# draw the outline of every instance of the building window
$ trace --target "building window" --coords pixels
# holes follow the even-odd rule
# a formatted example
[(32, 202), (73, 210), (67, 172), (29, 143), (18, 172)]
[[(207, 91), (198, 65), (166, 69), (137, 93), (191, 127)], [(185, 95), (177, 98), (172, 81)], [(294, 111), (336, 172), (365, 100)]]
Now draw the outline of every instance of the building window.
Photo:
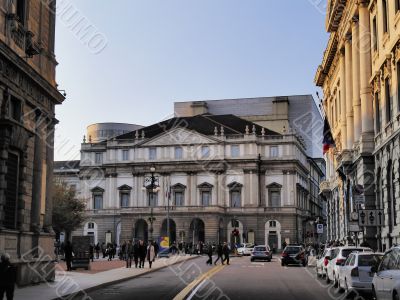
[(400, 0), (395, 0), (395, 9), (396, 13), (400, 11)]
[(280, 184), (276, 183), (273, 183), (267, 186), (268, 190), (268, 206), (271, 207), (278, 207), (282, 206), (281, 203), (281, 190), (282, 186)]
[(175, 147), (174, 151), (174, 155), (175, 159), (182, 159), (183, 157), (183, 151), (182, 147)]
[(239, 157), (240, 155), (240, 149), (239, 145), (231, 145), (231, 157)]
[(210, 150), (208, 146), (202, 146), (201, 148), (201, 152), (202, 158), (208, 158), (210, 155)]
[(385, 81), (385, 98), (386, 116), (386, 124), (390, 122), (392, 118), (392, 107), (391, 90), (390, 83), (388, 78), (386, 78)]
[(94, 223), (90, 222), (89, 224), (88, 222), (88, 229), (94, 229)]
[(389, 26), (388, 21), (388, 13), (387, 2), (386, 0), (382, 0), (382, 6), (383, 22), (383, 29), (384, 33), (387, 33), (388, 31)]
[(157, 157), (157, 151), (156, 151), (157, 149), (153, 147), (154, 148), (149, 148), (149, 160), (155, 160)]
[(5, 176), (6, 184), (6, 199), (4, 209), (4, 224), (5, 228), (12, 229), (16, 229), (17, 225), (17, 212), (18, 196), (19, 174), (19, 155), (9, 152), (8, 155), (8, 159), (6, 160), (7, 172)]
[(231, 207), (241, 207), (241, 194), (240, 190), (232, 190), (230, 193)]
[(278, 157), (279, 155), (278, 146), (271, 146), (270, 149), (270, 157)]
[(174, 194), (174, 205), (177, 206), (183, 206), (184, 204), (184, 193), (181, 191), (175, 191)]
[(17, 0), (16, 3), (16, 16), (18, 17), (18, 21), (22, 24), (25, 25), (26, 19), (26, 0)]
[(380, 98), (379, 93), (376, 93), (375, 96), (375, 101), (374, 99), (375, 105), (375, 118), (376, 134), (378, 134), (381, 130), (381, 115)]
[(208, 206), (210, 205), (211, 193), (210, 191), (201, 191), (201, 205), (204, 206)]
[(125, 207), (129, 207), (130, 197), (130, 193), (126, 191), (122, 192), (120, 192), (120, 207), (124, 208)]
[(276, 228), (276, 221), (269, 221), (269, 227), (272, 228)]
[(158, 202), (158, 194), (157, 192), (153, 192), (149, 191), (148, 193), (149, 205), (151, 207), (156, 207)]
[(94, 194), (94, 209), (103, 209), (103, 194)]
[(378, 49), (378, 40), (377, 27), (376, 16), (374, 16), (372, 24), (373, 28), (372, 27), (373, 33), (373, 37), (372, 35), (373, 43), (373, 47), (374, 51), (377, 51)]
[(22, 112), (22, 106), (21, 101), (14, 97), (11, 97), (10, 104), (10, 117), (14, 120), (18, 122), (21, 122)]
[(103, 155), (102, 153), (95, 153), (95, 162), (96, 164), (100, 164), (102, 163), (102, 159)]
[(122, 157), (123, 161), (128, 161), (129, 159), (129, 150), (123, 150), (122, 153)]

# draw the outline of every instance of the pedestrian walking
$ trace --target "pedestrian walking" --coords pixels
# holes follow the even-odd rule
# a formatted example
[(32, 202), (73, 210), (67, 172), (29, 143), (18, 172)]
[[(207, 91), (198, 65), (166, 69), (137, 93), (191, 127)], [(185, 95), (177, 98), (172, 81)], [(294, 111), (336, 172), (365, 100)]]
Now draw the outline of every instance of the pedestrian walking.
[(7, 254), (3, 254), (2, 256), (1, 254), (0, 269), (0, 299), (3, 299), (5, 293), (6, 295), (6, 299), (8, 300), (12, 300), (14, 295), (14, 291), (16, 280), (16, 269), (10, 262), (10, 256)]
[(222, 248), (222, 253), (223, 251), (224, 258), (222, 262), (223, 265), (225, 261), (227, 261), (227, 265), (231, 264), (229, 262), (229, 258), (230, 250), (226, 242), (225, 242)]
[(103, 242), (101, 246), (102, 251), (103, 259), (106, 257), (107, 252), (107, 248), (105, 243)]
[(207, 251), (208, 259), (206, 263), (208, 265), (212, 265), (212, 259), (213, 249), (211, 244), (209, 244), (207, 248)]
[(156, 253), (155, 250), (154, 243), (152, 242), (150, 242), (147, 248), (147, 259), (149, 263), (149, 267), (151, 270), (152, 264), (155, 260)]
[(136, 241), (133, 247), (133, 254), (135, 266), (136, 269), (138, 267), (139, 257), (140, 252), (139, 247), (139, 243)]
[(127, 244), (125, 240), (120, 248), (121, 250), (120, 256), (120, 260), (125, 260), (127, 259), (126, 254), (127, 253), (126, 250)]
[(71, 271), (72, 270), (72, 266), (71, 266), (73, 254), (73, 249), (70, 241), (67, 241), (64, 247), (64, 251), (65, 259), (67, 267), (67, 271)]
[(112, 261), (113, 257), (113, 248), (112, 244), (109, 244), (107, 250), (108, 257), (108, 261)]
[(217, 258), (214, 263), (215, 266), (219, 259), (220, 261), (221, 259), (221, 263), (224, 264), (223, 257), (222, 258), (223, 253), (223, 249), (221, 244), (218, 244), (217, 247)]
[(144, 268), (144, 262), (146, 257), (147, 251), (146, 245), (145, 245), (143, 240), (140, 240), (139, 243), (139, 268)]
[(123, 249), (124, 249), (125, 253), (123, 254), (126, 260), (126, 266), (127, 268), (131, 268), (132, 263), (133, 247), (132, 242), (130, 239), (128, 242)]
[(97, 243), (95, 247), (96, 257), (96, 259), (99, 259), (100, 247), (99, 243)]
[(93, 244), (90, 244), (89, 249), (89, 253), (90, 259), (93, 263), (94, 259), (94, 248)]

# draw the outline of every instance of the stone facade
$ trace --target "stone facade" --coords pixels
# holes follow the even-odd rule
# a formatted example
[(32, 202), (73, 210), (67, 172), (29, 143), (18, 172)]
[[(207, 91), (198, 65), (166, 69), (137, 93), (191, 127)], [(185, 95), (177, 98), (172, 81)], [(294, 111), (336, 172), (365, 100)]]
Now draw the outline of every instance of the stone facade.
[(56, 62), (54, 52), (55, 16), (55, 1), (44, 2), (40, 1), (22, 1), (12, 0), (0, 2), (0, 252), (6, 252), (10, 254), (13, 262), (18, 265), (18, 284), (23, 285), (50, 279), (54, 279), (54, 266), (49, 262), (53, 254), (52, 207), (53, 151), (54, 127), (56, 123), (54, 106), (62, 103), (64, 97), (58, 92), (55, 77)]
[[(82, 144), (79, 172), (81, 197), (87, 201), (88, 220), (84, 226), (73, 234), (93, 234), (96, 242), (117, 242), (132, 239), (156, 239), (166, 235), (166, 224), (167, 212), (170, 217), (171, 240), (188, 242), (206, 241), (215, 242), (234, 242), (232, 220), (236, 219), (240, 235), (235, 241), (246, 241), (261, 244), (267, 243), (280, 249), (283, 241), (290, 242), (316, 241), (315, 224), (309, 223), (319, 217), (323, 218), (323, 202), (316, 189), (324, 176), (324, 161), (313, 160), (306, 155), (304, 143), (293, 133), (278, 134), (251, 122), (232, 115), (218, 116), (197, 115), (192, 117), (174, 118), (104, 142)], [(154, 169), (156, 201), (152, 202), (153, 189), (149, 186), (152, 165)]]

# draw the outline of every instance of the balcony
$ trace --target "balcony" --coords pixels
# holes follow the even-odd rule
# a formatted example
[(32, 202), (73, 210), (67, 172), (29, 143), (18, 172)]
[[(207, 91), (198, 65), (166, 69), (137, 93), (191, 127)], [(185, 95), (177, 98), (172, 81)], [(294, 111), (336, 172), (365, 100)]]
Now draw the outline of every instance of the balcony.
[(332, 190), (330, 181), (322, 181), (320, 184), (320, 193), (325, 194), (329, 194)]

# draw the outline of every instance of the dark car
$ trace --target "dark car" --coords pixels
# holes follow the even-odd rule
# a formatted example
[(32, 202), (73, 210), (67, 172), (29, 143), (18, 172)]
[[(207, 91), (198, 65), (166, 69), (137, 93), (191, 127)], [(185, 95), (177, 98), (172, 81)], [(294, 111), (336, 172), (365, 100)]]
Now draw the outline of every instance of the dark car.
[(282, 267), (283, 266), (293, 264), (305, 266), (307, 265), (307, 260), (305, 252), (305, 250), (302, 246), (294, 245), (290, 245), (286, 247), (282, 253), (281, 262)]
[(272, 252), (269, 247), (270, 246), (264, 245), (258, 245), (260, 246), (255, 246), (251, 254), (251, 259), (250, 259), (252, 262), (256, 260), (267, 260), (269, 263), (272, 259)]

